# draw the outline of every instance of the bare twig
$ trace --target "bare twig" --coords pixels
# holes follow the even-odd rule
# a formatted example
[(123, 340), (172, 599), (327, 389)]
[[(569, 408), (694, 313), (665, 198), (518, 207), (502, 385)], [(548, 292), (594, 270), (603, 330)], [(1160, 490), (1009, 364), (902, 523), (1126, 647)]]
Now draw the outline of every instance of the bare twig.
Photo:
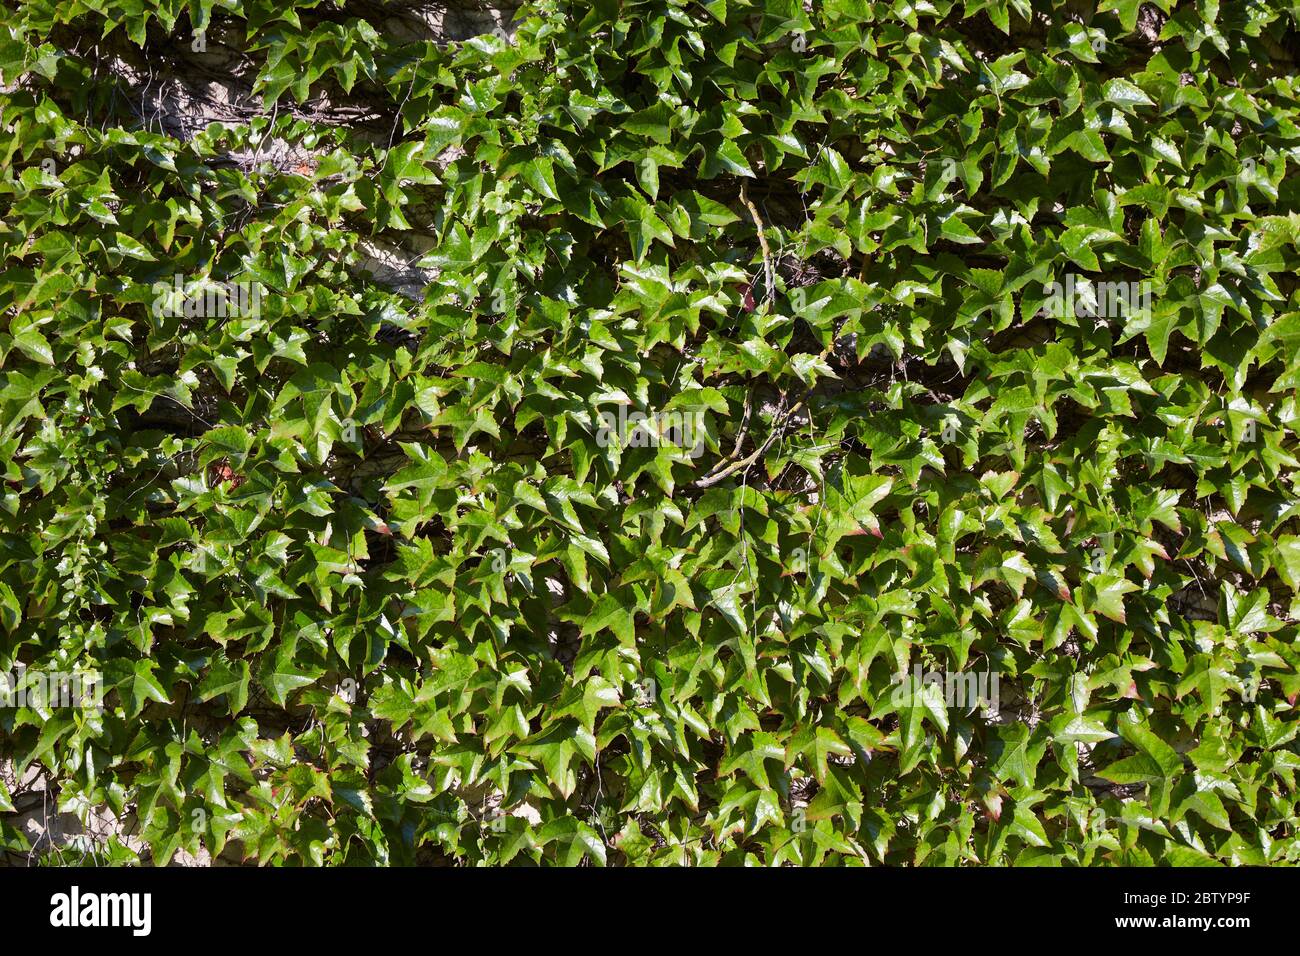
[(749, 198), (747, 188), (747, 183), (742, 180), (740, 192), (741, 201), (746, 206), (755, 225), (762, 253), (765, 279), (765, 296), (770, 304), (774, 300), (775, 296), (775, 274), (770, 250), (765, 233), (763, 221), (756, 207)]
[(738, 470), (746, 469), (761, 458), (778, 436), (782, 434), (791, 417), (806, 404), (808, 396), (806, 395), (781, 415), (779, 422), (774, 423), (772, 430), (762, 445), (744, 459), (732, 462), (694, 482), (694, 486), (703, 488), (713, 486)]

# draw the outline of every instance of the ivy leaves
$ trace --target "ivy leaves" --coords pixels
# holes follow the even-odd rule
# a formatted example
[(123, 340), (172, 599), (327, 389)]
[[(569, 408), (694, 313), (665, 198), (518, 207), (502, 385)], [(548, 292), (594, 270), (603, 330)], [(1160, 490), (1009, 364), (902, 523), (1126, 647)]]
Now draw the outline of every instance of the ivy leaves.
[[(1086, 26), (1055, 2), (883, 3), (533, 3), (477, 36), (438, 39), (350, 4), (110, 3), (21, 4), (0, 40), (0, 194), (0, 449), (0, 670), (93, 667), (105, 675), (104, 712), (25, 705), (0, 709), (0, 758), (36, 763), (70, 803), (136, 812), (154, 863), (185, 850), (265, 863), (830, 864), (1294, 863), (1299, 571), (1296, 501), (1297, 104), (1279, 44), (1298, 25), (1290, 8), (1102, 4)], [(165, 112), (130, 75), (112, 73), (101, 49), (126, 65), (215, 70), (247, 112), (197, 126)], [(952, 696), (969, 679), (997, 676), (994, 708)]]

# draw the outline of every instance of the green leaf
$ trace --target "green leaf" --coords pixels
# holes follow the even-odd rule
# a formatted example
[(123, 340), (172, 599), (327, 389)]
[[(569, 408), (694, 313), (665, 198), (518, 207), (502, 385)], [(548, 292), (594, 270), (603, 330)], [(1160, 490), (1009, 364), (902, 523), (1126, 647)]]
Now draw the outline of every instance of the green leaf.
[(523, 168), (524, 179), (532, 190), (549, 199), (556, 200), (560, 199), (556, 184), (553, 163), (548, 157), (540, 157), (526, 163)]

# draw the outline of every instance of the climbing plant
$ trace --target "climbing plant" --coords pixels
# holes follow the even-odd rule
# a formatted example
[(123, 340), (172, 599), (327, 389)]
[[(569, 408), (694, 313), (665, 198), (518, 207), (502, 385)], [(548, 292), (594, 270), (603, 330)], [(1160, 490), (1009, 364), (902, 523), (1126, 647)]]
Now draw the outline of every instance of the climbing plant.
[(0, 672), (100, 674), (98, 704), (16, 698), (0, 710), (0, 849), (32, 850), (19, 818), (23, 789), (40, 779), (64, 812), (121, 820), (103, 860), (166, 863), (181, 853), (268, 864), (1272, 864), (1297, 862), (1300, 533), (1297, 505), (1300, 8), (1285, 0), (1162, 1), (538, 0), (484, 19), (476, 35), (448, 38), (418, 5), (270, 0), (6, 0), (0, 36)]

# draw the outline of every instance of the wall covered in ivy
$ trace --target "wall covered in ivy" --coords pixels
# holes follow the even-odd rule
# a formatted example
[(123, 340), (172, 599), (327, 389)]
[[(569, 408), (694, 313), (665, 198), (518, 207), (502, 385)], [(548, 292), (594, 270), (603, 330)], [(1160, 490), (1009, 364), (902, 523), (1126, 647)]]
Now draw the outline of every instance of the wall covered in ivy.
[(1292, 2), (725, 0), (548, 0), (482, 10), (336, 0), (3, 0), (0, 50), (0, 850), (12, 861), (693, 865), (1271, 864), (1297, 862), (1300, 535), (1297, 442), (1300, 331), (1299, 10)]

